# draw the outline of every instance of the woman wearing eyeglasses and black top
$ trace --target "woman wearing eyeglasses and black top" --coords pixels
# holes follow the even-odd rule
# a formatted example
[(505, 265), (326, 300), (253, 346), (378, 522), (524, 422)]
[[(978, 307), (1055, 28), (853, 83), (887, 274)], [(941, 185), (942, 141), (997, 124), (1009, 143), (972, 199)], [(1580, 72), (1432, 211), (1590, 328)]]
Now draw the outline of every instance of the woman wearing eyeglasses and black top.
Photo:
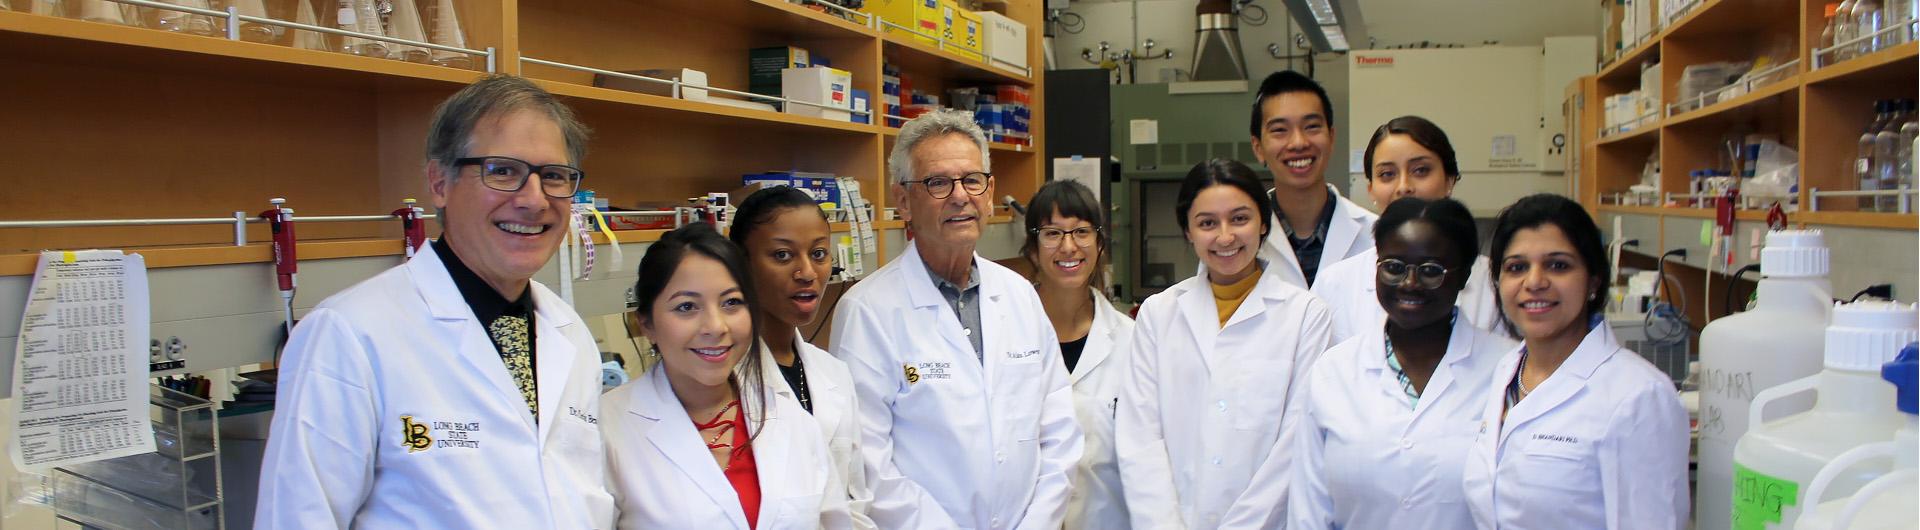
[(1178, 224), (1204, 267), (1201, 273), (1148, 298), (1139, 311), (1117, 418), (1117, 449), (1127, 506), (1135, 528), (1272, 528), (1284, 525), (1292, 452), (1288, 447), (1303, 403), (1299, 386), (1311, 365), (1327, 347), (1328, 315), (1325, 303), (1265, 267), (1285, 266), (1256, 259), (1271, 229), (1272, 206), (1252, 170), (1235, 161), (1216, 159), (1193, 167), (1182, 183), (1176, 205)]
[(849, 528), (846, 488), (835, 468), (822, 432), (795, 398), (770, 390), (754, 332), (757, 325), (748, 301), (755, 299), (746, 261), (738, 248), (703, 222), (670, 231), (649, 247), (641, 262), (634, 292), (638, 300), (641, 328), (662, 360), (644, 375), (601, 396), (599, 421), (606, 452), (609, 489), (618, 510), (619, 529), (780, 529)]
[(761, 189), (740, 202), (728, 237), (744, 251), (757, 296), (751, 305), (758, 319), (762, 367), (776, 367), (779, 377), (768, 377), (768, 384), (778, 395), (794, 397), (812, 416), (828, 442), (836, 470), (845, 478), (847, 499), (854, 529), (875, 528), (865, 512), (873, 497), (866, 487), (859, 449), (859, 437), (852, 380), (845, 363), (807, 341), (798, 329), (815, 322), (833, 266), (830, 227), (825, 215), (810, 194), (793, 187), (781, 186)]
[(1685, 528), (1690, 505), (1688, 480), (1689, 421), (1670, 378), (1635, 353), (1620, 346), (1602, 315), (1607, 299), (1609, 267), (1598, 228), (1582, 206), (1562, 196), (1544, 194), (1525, 197), (1499, 214), (1491, 248), (1499, 303), (1509, 326), (1525, 343), (1505, 356), (1494, 369), (1476, 442), (1467, 453), (1463, 480), (1467, 502), (1478, 528), (1652, 530)]
[(1294, 443), (1293, 484), (1288, 506), (1289, 527), (1295, 530), (1424, 528), (1429, 529), (1473, 529), (1474, 523), (1460, 491), (1461, 458), (1471, 443), (1483, 411), (1495, 363), (1515, 346), (1513, 342), (1490, 334), (1462, 320), (1455, 301), (1470, 280), (1478, 247), (1477, 229), (1468, 208), (1451, 199), (1424, 200), (1410, 197), (1391, 202), (1374, 226), (1376, 305), (1386, 313), (1353, 338), (1330, 349), (1311, 370), (1305, 386), (1306, 402)]
[[(1368, 193), (1376, 208), (1384, 208), (1395, 200), (1406, 197), (1433, 200), (1450, 197), (1461, 176), (1455, 152), (1446, 134), (1433, 122), (1417, 116), (1403, 116), (1389, 121), (1376, 129), (1364, 151)], [(1332, 340), (1336, 345), (1374, 326), (1383, 315), (1374, 287), (1378, 254), (1371, 249), (1324, 268), (1311, 291), (1329, 304), (1332, 311)], [(1471, 277), (1457, 298), (1460, 316), (1472, 326), (1498, 334), (1504, 334), (1493, 293), (1488, 259), (1478, 256), (1476, 247)]]
[(1021, 252), (1034, 269), (1035, 286), (1044, 309), (1061, 343), (1061, 351), (1073, 389), (1075, 414), (1085, 438), (1084, 451), (1072, 477), (1074, 488), (1068, 503), (1065, 529), (1125, 529), (1129, 524), (1114, 447), (1114, 419), (1122, 379), (1126, 377), (1128, 349), (1133, 331), (1133, 320), (1115, 308), (1102, 293), (1107, 255), (1107, 229), (1101, 204), (1085, 186), (1074, 181), (1056, 180), (1041, 187), (1031, 200), (1026, 218), (1027, 238)]

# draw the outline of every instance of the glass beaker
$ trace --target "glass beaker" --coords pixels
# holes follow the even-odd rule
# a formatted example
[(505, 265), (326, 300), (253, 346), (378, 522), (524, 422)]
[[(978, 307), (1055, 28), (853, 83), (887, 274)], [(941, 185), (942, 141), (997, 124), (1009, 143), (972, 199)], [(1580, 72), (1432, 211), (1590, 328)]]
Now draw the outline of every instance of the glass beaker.
[(129, 21), (127, 14), (122, 8), (125, 4), (103, 0), (79, 0), (79, 19), (94, 22), (128, 25)]
[[(285, 28), (273, 25), (254, 22), (241, 22), (239, 33), (240, 39), (248, 42), (267, 43), (276, 41), (283, 35)], [(234, 8), (238, 14), (269, 19), (263, 0), (229, 0), (228, 6)]]
[(66, 15), (65, 3), (61, 0), (28, 0), (29, 12), (37, 15), (65, 17)]
[[(331, 50), (327, 43), (326, 35), (318, 32), (306, 30), (295, 30), (292, 46), (301, 49), (327, 51)], [(296, 6), (295, 19), (296, 23), (315, 26), (320, 26), (314, 7), (310, 0), (300, 0)]]

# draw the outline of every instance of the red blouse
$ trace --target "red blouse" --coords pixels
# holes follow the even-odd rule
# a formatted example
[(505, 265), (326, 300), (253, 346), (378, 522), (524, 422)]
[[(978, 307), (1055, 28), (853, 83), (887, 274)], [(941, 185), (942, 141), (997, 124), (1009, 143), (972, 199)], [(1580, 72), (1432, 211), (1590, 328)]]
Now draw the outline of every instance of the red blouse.
[[(709, 449), (724, 447), (734, 448), (723, 471), (730, 484), (735, 490), (743, 509), (749, 528), (756, 528), (759, 508), (761, 504), (761, 492), (757, 478), (757, 464), (749, 443), (750, 436), (742, 415), (737, 413), (730, 418), (716, 418), (712, 423), (695, 423), (697, 430), (706, 430), (726, 426), (731, 435), (731, 442), (727, 444), (709, 444)], [(736, 411), (740, 408), (737, 401), (728, 407)], [(727, 414), (723, 410), (722, 417)]]

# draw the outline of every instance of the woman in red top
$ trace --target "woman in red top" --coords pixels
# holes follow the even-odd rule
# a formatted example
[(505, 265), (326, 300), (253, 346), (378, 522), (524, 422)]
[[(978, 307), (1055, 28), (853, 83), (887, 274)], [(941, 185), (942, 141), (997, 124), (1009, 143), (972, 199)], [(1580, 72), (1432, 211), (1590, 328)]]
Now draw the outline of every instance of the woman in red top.
[(747, 266), (740, 250), (704, 223), (671, 231), (650, 247), (641, 262), (635, 291), (642, 331), (652, 342), (659, 361), (650, 372), (602, 396), (598, 419), (606, 446), (610, 481), (621, 528), (754, 529), (845, 528), (848, 524), (845, 495), (821, 495), (846, 488), (832, 468), (825, 440), (804, 409), (792, 396), (768, 391), (762, 382), (755, 321), (747, 304), (753, 297)]

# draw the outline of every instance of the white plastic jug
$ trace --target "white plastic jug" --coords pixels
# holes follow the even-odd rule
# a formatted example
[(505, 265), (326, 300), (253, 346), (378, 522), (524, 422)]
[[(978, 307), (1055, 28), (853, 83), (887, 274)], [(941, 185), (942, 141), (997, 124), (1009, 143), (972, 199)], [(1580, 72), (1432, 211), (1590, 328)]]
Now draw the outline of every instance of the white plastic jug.
[[(1908, 417), (1895, 408), (1896, 388), (1879, 378), (1879, 368), (1916, 337), (1916, 313), (1913, 305), (1873, 301), (1836, 306), (1825, 337), (1825, 370), (1816, 375), (1765, 390), (1756, 395), (1749, 411), (1750, 431), (1735, 445), (1731, 527), (1738, 530), (1789, 529), (1800, 515), (1803, 491), (1822, 468), (1848, 450), (1865, 444), (1893, 440), (1895, 432), (1908, 423)], [(1767, 423), (1762, 413), (1770, 402), (1811, 390), (1817, 394), (1813, 409)], [(1837, 474), (1830, 486), (1836, 494), (1851, 494), (1881, 473), (1871, 471), (1853, 471)], [(1883, 458), (1870, 460), (1866, 469), (1883, 471), (1892, 463)]]
[[(1748, 409), (1759, 391), (1817, 374), (1822, 370), (1825, 332), (1831, 312), (1831, 285), (1827, 278), (1830, 256), (1819, 230), (1768, 232), (1761, 259), (1762, 278), (1756, 290), (1757, 305), (1751, 310), (1714, 320), (1705, 327), (1700, 336), (1698, 477), (1695, 512), (1697, 530), (1729, 530), (1732, 505), (1734, 446), (1748, 430)], [(1776, 411), (1790, 413), (1804, 412), (1813, 406), (1813, 395), (1798, 395), (1785, 398), (1773, 407)]]
[[(1844, 453), (1820, 472), (1810, 484), (1804, 496), (1809, 506), (1796, 521), (1795, 530), (1909, 530), (1920, 524), (1913, 501), (1920, 497), (1920, 422), (1916, 422), (1916, 390), (1920, 390), (1920, 365), (1915, 362), (1915, 347), (1909, 346), (1895, 363), (1886, 364), (1881, 375), (1898, 388), (1898, 408), (1908, 415), (1908, 425), (1896, 433), (1895, 441), (1864, 445)], [(1834, 478), (1867, 460), (1891, 458), (1895, 464), (1885, 474), (1861, 487), (1853, 496), (1828, 501), (1825, 496)]]

